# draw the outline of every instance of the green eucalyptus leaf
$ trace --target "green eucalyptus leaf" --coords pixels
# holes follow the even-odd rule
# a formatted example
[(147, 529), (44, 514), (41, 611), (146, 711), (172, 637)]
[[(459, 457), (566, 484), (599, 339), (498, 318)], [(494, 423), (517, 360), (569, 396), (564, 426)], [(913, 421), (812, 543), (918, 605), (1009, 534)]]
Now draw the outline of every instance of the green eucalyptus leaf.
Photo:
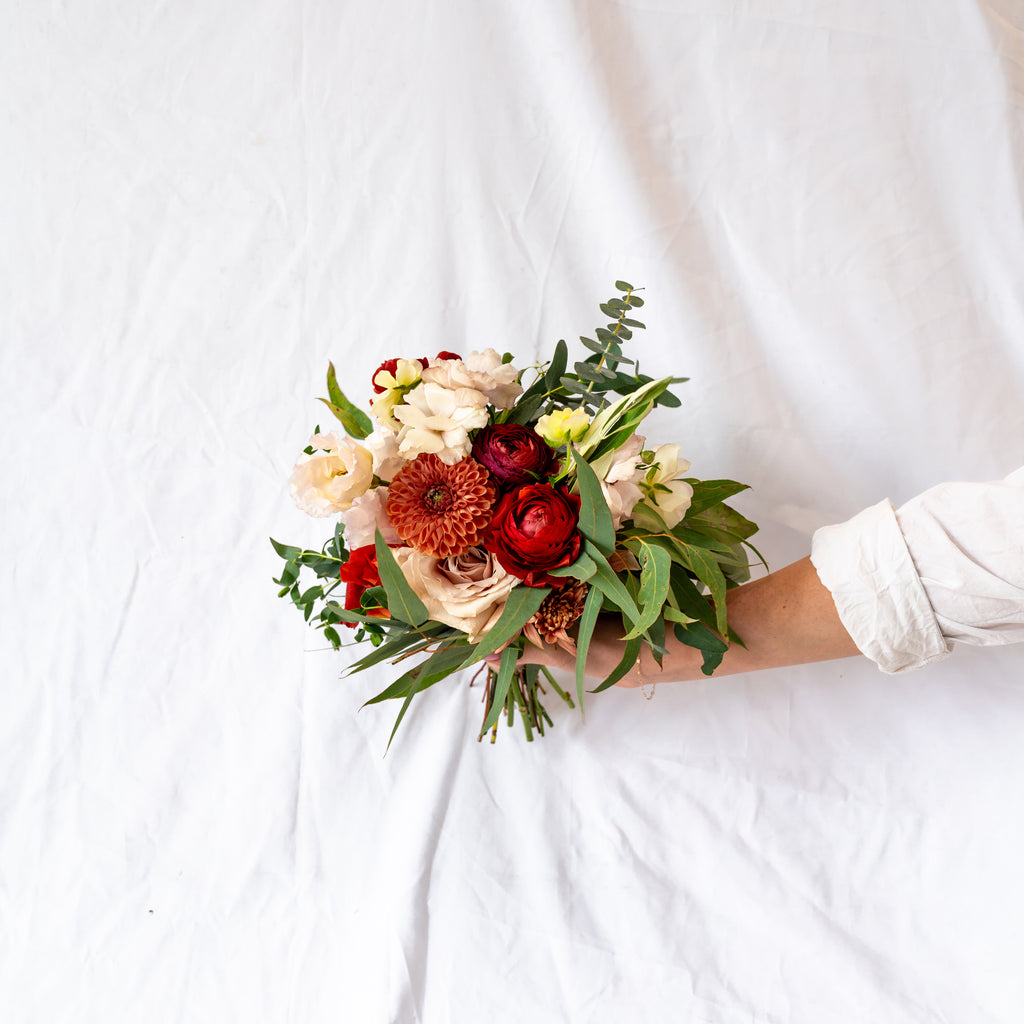
[(660, 618), (670, 587), (672, 558), (662, 547), (653, 545), (641, 539), (639, 543), (641, 564), (640, 587), (638, 602), (640, 618), (626, 636), (626, 640), (643, 635)]
[(702, 652), (703, 657), (702, 672), (706, 675), (711, 675), (721, 662), (722, 658), (729, 647), (721, 637), (701, 623), (697, 622), (686, 625), (675, 625), (674, 632), (677, 640)]
[(282, 544), (272, 538), (268, 538), (274, 549), (279, 556), (287, 561), (291, 561), (301, 554), (303, 550), (298, 547), (290, 545)]
[(333, 363), (329, 363), (327, 375), (328, 399), (320, 399), (340, 421), (347, 434), (359, 440), (363, 439), (371, 433), (373, 428), (371, 419), (356, 406), (348, 400), (338, 385)]
[(568, 350), (564, 340), (559, 340), (554, 351), (551, 362), (544, 376), (544, 382), (546, 390), (551, 391), (555, 389), (566, 369), (568, 356)]
[(575, 448), (570, 448), (572, 459), (575, 465), (581, 501), (578, 526), (580, 533), (594, 543), (603, 554), (610, 555), (615, 547), (615, 530), (610, 511), (599, 482), (598, 478), (591, 467)]
[(695, 516), (688, 513), (687, 519), (694, 528), (699, 528), (696, 523), (705, 524), (728, 536), (744, 540), (756, 533), (758, 529), (757, 525), (746, 518), (726, 504), (720, 503), (703, 510)]
[(626, 642), (623, 654), (618, 664), (608, 676), (596, 687), (589, 692), (593, 693), (599, 693), (609, 688), (620, 680), (636, 665), (641, 649), (641, 639), (635, 638)]
[(563, 389), (571, 394), (586, 394), (587, 388), (579, 382), (576, 378), (568, 376), (562, 376), (560, 379), (560, 385)]
[(621, 280), (617, 280), (614, 285), (617, 290), (624, 292), (630, 292), (634, 291), (634, 287), (626, 282)]
[(614, 571), (603, 554), (591, 541), (587, 539), (585, 543), (587, 555), (595, 562), (596, 570), (589, 582), (602, 590), (606, 597), (619, 608), (626, 620), (632, 625), (639, 620), (640, 614), (635, 602), (623, 582)]
[(567, 566), (549, 570), (547, 574), (556, 577), (571, 577), (586, 582), (596, 570), (596, 565), (582, 549), (576, 561)]
[(495, 624), (478, 644), (471, 645), (472, 651), (460, 667), (464, 668), (481, 660), (518, 636), (526, 623), (537, 611), (552, 589), (547, 587), (531, 587), (522, 585), (513, 588), (509, 594), (501, 614)]
[(392, 617), (418, 627), (429, 618), (429, 613), (423, 603), (409, 585), (382, 536), (377, 528), (375, 540), (378, 570), (384, 587), (388, 596), (388, 609)]
[(583, 705), (584, 684), (587, 654), (596, 623), (603, 604), (604, 595), (600, 588), (591, 586), (588, 591), (583, 610), (579, 623), (577, 637), (577, 654), (575, 668), (575, 675), (577, 698), (582, 712)]
[(585, 362), (577, 362), (574, 366), (577, 375), (586, 381), (594, 383), (603, 381), (603, 377), (599, 370), (597, 370), (593, 364)]
[(707, 509), (724, 501), (734, 495), (748, 489), (748, 485), (731, 480), (707, 480), (687, 479), (694, 491), (687, 513), (688, 517), (697, 515)]
[(717, 633), (726, 634), (726, 609), (725, 598), (727, 586), (725, 578), (717, 562), (707, 550), (681, 543), (690, 567), (698, 578), (709, 590), (710, 598), (715, 610)]

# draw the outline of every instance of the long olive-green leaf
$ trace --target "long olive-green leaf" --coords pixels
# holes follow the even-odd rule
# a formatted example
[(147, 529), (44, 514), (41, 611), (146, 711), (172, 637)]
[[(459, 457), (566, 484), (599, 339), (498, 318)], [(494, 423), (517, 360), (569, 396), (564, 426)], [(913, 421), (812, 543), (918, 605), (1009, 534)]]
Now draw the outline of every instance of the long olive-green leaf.
[(568, 350), (564, 340), (559, 340), (555, 348), (551, 362), (545, 374), (544, 380), (547, 391), (554, 390), (559, 384), (560, 380), (566, 369), (567, 365)]
[(708, 587), (711, 600), (715, 610), (717, 631), (721, 634), (726, 634), (726, 607), (725, 598), (727, 586), (725, 578), (718, 564), (709, 552), (703, 549), (689, 545), (684, 545), (691, 568), (698, 578)]
[(556, 577), (571, 577), (586, 582), (596, 570), (596, 565), (582, 549), (576, 561), (567, 566), (548, 570), (548, 575)]
[(643, 635), (660, 616), (668, 594), (671, 577), (672, 557), (661, 547), (652, 545), (641, 539), (639, 542), (641, 554), (641, 566), (640, 589), (638, 600), (640, 619), (626, 636), (626, 640)]
[(758, 531), (757, 525), (726, 504), (720, 503), (702, 511), (695, 516), (687, 515), (687, 519), (694, 525), (693, 520), (706, 523), (723, 532), (745, 540)]
[(372, 422), (366, 414), (347, 399), (338, 386), (335, 378), (333, 364), (329, 364), (328, 377), (328, 386), (329, 398), (318, 398), (332, 413), (339, 421), (348, 435), (358, 440), (366, 438), (372, 430)]
[(690, 479), (688, 481), (693, 487), (694, 492), (687, 512), (687, 516), (694, 516), (736, 494), (748, 489), (748, 485), (729, 480), (702, 480)]
[(442, 648), (414, 670), (415, 679), (407, 694), (395, 722), (388, 744), (388, 750), (412, 700), (416, 695), (449, 675), (455, 670), (463, 652), (456, 648)]
[(520, 652), (516, 646), (509, 646), (503, 651), (494, 688), (492, 692), (492, 704), (486, 719), (481, 729), (481, 737), (494, 725), (501, 713), (515, 670), (518, 657)]
[(388, 610), (393, 618), (397, 618), (414, 626), (418, 626), (429, 618), (429, 613), (420, 599), (412, 590), (378, 529), (375, 540), (378, 570), (383, 584), (388, 596)]
[(546, 596), (551, 592), (550, 588), (519, 586), (511, 590), (498, 620), (480, 643), (473, 646), (471, 652), (459, 668), (465, 668), (499, 649), (503, 645), (518, 636), (523, 626), (538, 609)]
[(604, 600), (604, 593), (598, 588), (592, 586), (588, 592), (579, 624), (577, 636), (577, 654), (575, 666), (575, 676), (577, 695), (579, 706), (582, 712), (586, 663), (589, 647), (597, 620)]
[(581, 501), (578, 527), (583, 536), (591, 541), (604, 555), (610, 555), (614, 549), (615, 541), (615, 529), (608, 505), (596, 475), (585, 459), (573, 448), (571, 452), (576, 469)]
[(684, 625), (676, 625), (675, 630), (675, 636), (681, 642), (701, 651), (703, 656), (702, 673), (706, 675), (711, 675), (721, 662), (724, 654), (729, 646), (715, 633), (699, 622)]
[(602, 553), (588, 540), (586, 544), (586, 552), (596, 564), (596, 570), (589, 582), (602, 590), (606, 597), (620, 609), (631, 625), (639, 620), (640, 614), (635, 602)]
[(589, 692), (595, 693), (601, 692), (615, 684), (635, 666), (639, 657), (641, 649), (641, 639), (635, 638), (626, 642), (622, 658), (614, 670), (596, 687)]

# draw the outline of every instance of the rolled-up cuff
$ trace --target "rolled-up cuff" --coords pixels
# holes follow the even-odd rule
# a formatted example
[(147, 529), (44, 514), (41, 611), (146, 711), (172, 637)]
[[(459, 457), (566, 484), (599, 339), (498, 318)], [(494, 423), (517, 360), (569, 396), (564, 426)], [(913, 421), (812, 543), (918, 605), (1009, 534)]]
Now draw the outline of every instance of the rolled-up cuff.
[(862, 653), (877, 663), (882, 672), (893, 674), (918, 668), (948, 656), (952, 647), (942, 634), (924, 588), (912, 560), (891, 503), (887, 500), (868, 508), (844, 523), (819, 529), (813, 536), (811, 559), (823, 584), (831, 591), (841, 621)]

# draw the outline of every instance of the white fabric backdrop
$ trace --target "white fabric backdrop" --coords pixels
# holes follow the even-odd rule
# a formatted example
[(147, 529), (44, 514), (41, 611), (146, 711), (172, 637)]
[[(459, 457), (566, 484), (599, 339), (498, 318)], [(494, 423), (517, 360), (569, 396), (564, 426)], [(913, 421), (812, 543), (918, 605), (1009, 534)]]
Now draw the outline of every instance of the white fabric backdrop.
[(275, 594), (270, 536), (319, 546), (323, 528), (291, 505), (284, 480), (315, 422), (328, 359), (361, 403), (370, 371), (386, 356), (491, 345), (533, 357), (592, 328), (617, 276), (646, 287), (644, 370), (689, 375), (682, 409), (653, 417), (651, 437), (680, 442), (698, 477), (732, 476), (753, 486), (736, 504), (763, 527), (757, 543), (775, 567), (806, 554), (811, 532), (887, 495), (898, 503), (938, 480), (999, 478), (1024, 462), (1024, 134), (1024, 4), (1020, 0), (815, 3), (810, 0), (532, 0), (351, 3), (308, 0), (0, 2), (0, 282), (5, 566), (0, 774), (0, 998), (5, 1022), (622, 1022), (1017, 1022), (1023, 1018), (1024, 650), (961, 650), (936, 669), (890, 679), (859, 659), (746, 677), (599, 695), (579, 717), (552, 703), (556, 726), (540, 744), (506, 732), (494, 747), (474, 742), (481, 706), (461, 679), (421, 696), (384, 759), (395, 707), (356, 709), (393, 677), (387, 670), (339, 682), (342, 664)]

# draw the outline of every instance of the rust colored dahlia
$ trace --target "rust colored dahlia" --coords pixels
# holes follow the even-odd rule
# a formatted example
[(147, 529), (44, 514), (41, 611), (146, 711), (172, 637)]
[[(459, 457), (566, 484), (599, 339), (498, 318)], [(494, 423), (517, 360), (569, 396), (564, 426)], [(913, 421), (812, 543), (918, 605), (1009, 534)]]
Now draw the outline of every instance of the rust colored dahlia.
[(589, 587), (587, 583), (574, 580), (571, 584), (555, 590), (546, 597), (536, 612), (522, 629), (527, 639), (540, 646), (542, 642), (560, 647), (572, 654), (576, 653), (575, 641), (567, 634), (567, 629), (576, 623), (581, 616)]
[(412, 547), (439, 559), (460, 555), (472, 546), (479, 544), (490, 521), (496, 493), (486, 469), (469, 457), (449, 466), (433, 453), (423, 453), (401, 469), (390, 483), (386, 505), (387, 513), (399, 536)]

